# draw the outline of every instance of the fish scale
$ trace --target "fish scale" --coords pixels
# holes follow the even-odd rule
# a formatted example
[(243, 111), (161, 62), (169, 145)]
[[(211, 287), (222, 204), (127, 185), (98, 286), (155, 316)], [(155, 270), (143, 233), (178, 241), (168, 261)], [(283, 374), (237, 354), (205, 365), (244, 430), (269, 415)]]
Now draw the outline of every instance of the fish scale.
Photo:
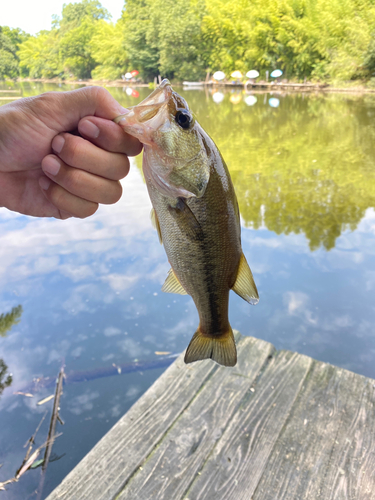
[(193, 117), (185, 100), (174, 91), (165, 79), (161, 84), (148, 98), (115, 120), (127, 133), (136, 137), (144, 144), (143, 170), (149, 194), (153, 207), (155, 224), (172, 268), (162, 289), (167, 292), (189, 294), (197, 307), (200, 323), (187, 349), (185, 356), (185, 363), (210, 358), (222, 365), (235, 366), (237, 357), (234, 338), (228, 317), (229, 290), (233, 289), (240, 296), (252, 304), (258, 302), (258, 294), (251, 271), (241, 248), (241, 234), (238, 204), (227, 166), (215, 144)]

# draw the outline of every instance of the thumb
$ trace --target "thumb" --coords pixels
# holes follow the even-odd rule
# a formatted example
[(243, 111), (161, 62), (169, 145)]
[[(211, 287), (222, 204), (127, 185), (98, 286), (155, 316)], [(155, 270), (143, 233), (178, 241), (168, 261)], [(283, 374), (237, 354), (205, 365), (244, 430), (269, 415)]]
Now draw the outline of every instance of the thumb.
[(112, 120), (126, 111), (113, 97), (107, 90), (102, 87), (96, 86), (89, 86), (87, 87), (63, 93), (64, 100), (69, 107), (69, 110), (78, 121), (85, 116), (96, 116)]
[(82, 88), (65, 92), (49, 92), (36, 97), (36, 103), (33, 99), (28, 100), (27, 105), (37, 105), (39, 113), (39, 117), (47, 126), (56, 128), (56, 133), (63, 131), (70, 131), (76, 129), (80, 120), (86, 116), (95, 116), (111, 120), (126, 112), (126, 111), (112, 96), (107, 90), (102, 87), (94, 86), (89, 86)]

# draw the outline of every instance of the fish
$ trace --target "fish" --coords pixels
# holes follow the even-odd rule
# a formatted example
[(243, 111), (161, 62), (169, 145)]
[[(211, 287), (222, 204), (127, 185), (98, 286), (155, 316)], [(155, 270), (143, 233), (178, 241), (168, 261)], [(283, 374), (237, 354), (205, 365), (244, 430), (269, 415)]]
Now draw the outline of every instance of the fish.
[(190, 363), (209, 358), (223, 366), (236, 366), (237, 354), (233, 331), (228, 319), (229, 293), (231, 289), (250, 304), (255, 304), (260, 300), (252, 273), (242, 250), (239, 206), (228, 169), (215, 143), (199, 124), (184, 98), (174, 91), (169, 81), (165, 79), (146, 99), (115, 119), (125, 132), (137, 138), (144, 145), (142, 169), (153, 208), (151, 217), (167, 255), (171, 268), (162, 287), (163, 292), (191, 295), (199, 315), (199, 325), (186, 350), (184, 361)]

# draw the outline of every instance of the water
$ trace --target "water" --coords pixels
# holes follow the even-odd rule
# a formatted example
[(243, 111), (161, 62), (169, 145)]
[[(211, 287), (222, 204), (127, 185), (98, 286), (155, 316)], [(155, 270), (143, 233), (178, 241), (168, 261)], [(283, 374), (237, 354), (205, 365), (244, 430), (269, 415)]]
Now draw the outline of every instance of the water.
[[(254, 308), (232, 293), (230, 299), (231, 325), (243, 333), (270, 341), (279, 349), (290, 349), (375, 378), (375, 210), (375, 97), (370, 95), (283, 95), (228, 93), (224, 94), (181, 90), (202, 125), (217, 143), (228, 164), (237, 193), (242, 217), (243, 248), (254, 274), (260, 295), (260, 303)], [(37, 407), (36, 402), (54, 392), (52, 388), (41, 389), (33, 399), (13, 393), (28, 388), (35, 377), (55, 377), (64, 361), (67, 371), (88, 370), (127, 363), (157, 360), (159, 351), (178, 353), (186, 347), (199, 321), (191, 297), (161, 293), (160, 289), (170, 267), (148, 216), (151, 207), (141, 173), (141, 158), (133, 160), (130, 175), (123, 181), (124, 195), (115, 206), (102, 206), (94, 216), (86, 220), (46, 220), (20, 216), (0, 208), (0, 315), (21, 304), (23, 310), (21, 318), (0, 341), (0, 357), (5, 365), (0, 381), (4, 385), (9, 373), (13, 374), (12, 384), (2, 390), (0, 407), (0, 482), (12, 476), (20, 465), (25, 453), (24, 444), (33, 433), (46, 409), (51, 410), (52, 402)], [(67, 385), (61, 400), (61, 416), (66, 422), (53, 448), (56, 460), (49, 465), (43, 494), (44, 498), (161, 374), (164, 367)], [(40, 481), (40, 468), (28, 472), (1, 496), (5, 499), (31, 498)], [(30, 83), (19, 85), (24, 95), (34, 95), (46, 90), (67, 90), (71, 87)], [(139, 97), (129, 96), (121, 88), (109, 89), (125, 107), (138, 102), (150, 92), (139, 88)], [(48, 431), (49, 413), (37, 437), (37, 445), (43, 444)]]

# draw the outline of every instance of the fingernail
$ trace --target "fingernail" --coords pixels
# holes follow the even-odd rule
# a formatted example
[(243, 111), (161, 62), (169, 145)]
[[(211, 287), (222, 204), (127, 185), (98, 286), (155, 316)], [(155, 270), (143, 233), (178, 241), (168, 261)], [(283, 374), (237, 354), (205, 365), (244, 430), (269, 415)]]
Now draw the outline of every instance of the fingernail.
[(40, 177), (39, 182), (40, 187), (44, 190), (48, 190), (49, 186), (50, 186), (51, 182), (48, 178), (43, 176), (44, 177)]
[(64, 145), (65, 141), (65, 139), (60, 135), (58, 135), (53, 139), (52, 144), (52, 148), (56, 153), (60, 153)]
[(122, 107), (121, 105), (118, 109), (119, 113), (122, 114), (128, 114), (131, 110), (127, 108)]
[(80, 123), (79, 128), (80, 132), (84, 135), (90, 138), (94, 138), (94, 139), (98, 137), (100, 133), (99, 129), (95, 124), (88, 120), (85, 120)]
[(56, 158), (52, 156), (49, 156), (44, 159), (42, 167), (44, 171), (54, 176), (56, 176), (60, 170), (61, 164)]

